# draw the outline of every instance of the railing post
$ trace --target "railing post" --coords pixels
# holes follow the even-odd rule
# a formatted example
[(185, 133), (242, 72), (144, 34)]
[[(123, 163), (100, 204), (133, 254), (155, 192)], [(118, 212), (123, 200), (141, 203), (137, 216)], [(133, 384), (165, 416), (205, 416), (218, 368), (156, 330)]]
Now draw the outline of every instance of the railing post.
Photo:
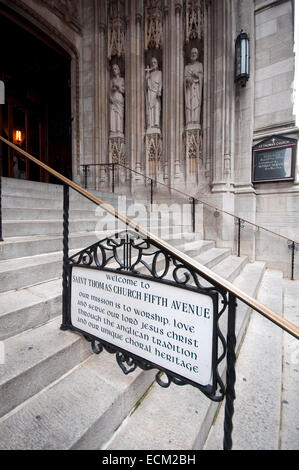
[(112, 163), (112, 193), (116, 192), (115, 191), (115, 163)]
[(69, 187), (66, 185), (64, 185), (63, 202), (63, 261), (62, 284), (62, 320), (61, 329), (66, 331), (69, 327), (70, 322), (69, 317), (69, 301), (68, 297), (69, 273), (68, 261), (69, 255)]
[(242, 219), (238, 218), (238, 237), (237, 241), (238, 245), (237, 252), (237, 256), (240, 257), (240, 245), (241, 229), (241, 220)]
[(195, 198), (192, 198), (192, 229), (194, 234), (196, 229), (195, 224), (196, 226), (195, 221), (196, 223), (195, 218), (195, 205), (196, 203)]
[(153, 204), (153, 179), (150, 179), (150, 203), (152, 207)]
[(232, 420), (234, 412), (235, 388), (235, 383), (236, 377), (235, 370), (236, 354), (235, 350), (236, 344), (235, 325), (236, 319), (236, 297), (229, 292), (228, 307), (228, 319), (227, 342), (227, 359), (226, 382), (226, 401), (225, 406), (224, 429), (223, 450), (232, 450), (232, 435), (233, 425)]
[(87, 164), (83, 164), (85, 165), (81, 165), (83, 166), (84, 180), (84, 189), (87, 189), (87, 176), (89, 168), (89, 165)]
[(294, 266), (295, 250), (295, 243), (296, 242), (292, 241), (291, 250), (292, 250), (291, 263), (291, 280), (294, 280)]

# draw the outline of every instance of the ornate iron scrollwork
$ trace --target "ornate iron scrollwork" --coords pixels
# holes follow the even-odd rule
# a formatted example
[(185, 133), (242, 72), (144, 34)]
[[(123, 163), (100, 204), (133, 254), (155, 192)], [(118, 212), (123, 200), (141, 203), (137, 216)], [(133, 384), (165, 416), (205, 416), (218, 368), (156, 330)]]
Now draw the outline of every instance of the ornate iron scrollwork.
[(103, 239), (69, 258), (69, 266), (80, 266), (109, 271), (116, 273), (129, 273), (146, 280), (153, 280), (205, 294), (218, 292), (219, 304), (216, 322), (217, 350), (222, 349), (216, 360), (215, 380), (216, 384), (216, 393), (212, 392), (212, 386), (202, 386), (162, 368), (116, 346), (96, 338), (91, 335), (84, 333), (84, 337), (91, 342), (92, 351), (96, 354), (101, 353), (104, 349), (111, 354), (116, 354), (116, 360), (119, 366), (126, 375), (132, 372), (138, 367), (143, 370), (158, 369), (156, 376), (156, 382), (164, 388), (168, 387), (173, 383), (180, 386), (190, 384), (198, 388), (213, 401), (221, 401), (225, 394), (225, 387), (218, 371), (218, 366), (226, 355), (226, 342), (218, 323), (220, 318), (228, 306), (227, 292), (219, 285), (215, 285), (210, 278), (197, 272), (189, 266), (180, 261), (171, 251), (164, 250), (152, 240), (143, 237), (135, 231), (125, 231)]

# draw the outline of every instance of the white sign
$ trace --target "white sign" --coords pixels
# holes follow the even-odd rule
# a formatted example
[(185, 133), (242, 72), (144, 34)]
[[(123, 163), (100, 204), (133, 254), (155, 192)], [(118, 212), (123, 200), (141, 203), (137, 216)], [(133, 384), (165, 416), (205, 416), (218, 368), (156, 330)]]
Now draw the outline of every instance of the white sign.
[(159, 282), (146, 280), (129, 275), (80, 267), (73, 267), (71, 278), (71, 322), (73, 326), (81, 330), (159, 366), (203, 386), (212, 384), (213, 378), (213, 369), (212, 365), (214, 320), (213, 315), (213, 301), (211, 297), (197, 292)]

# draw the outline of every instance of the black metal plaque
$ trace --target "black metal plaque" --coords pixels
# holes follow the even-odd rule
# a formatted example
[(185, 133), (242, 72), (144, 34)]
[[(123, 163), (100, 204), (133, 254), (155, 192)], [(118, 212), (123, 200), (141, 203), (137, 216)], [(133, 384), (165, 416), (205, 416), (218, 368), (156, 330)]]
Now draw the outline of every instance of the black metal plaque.
[(297, 140), (295, 139), (287, 138), (283, 136), (273, 136), (264, 140), (252, 148), (252, 182), (255, 183), (279, 181), (293, 181), (295, 174), (295, 167)]

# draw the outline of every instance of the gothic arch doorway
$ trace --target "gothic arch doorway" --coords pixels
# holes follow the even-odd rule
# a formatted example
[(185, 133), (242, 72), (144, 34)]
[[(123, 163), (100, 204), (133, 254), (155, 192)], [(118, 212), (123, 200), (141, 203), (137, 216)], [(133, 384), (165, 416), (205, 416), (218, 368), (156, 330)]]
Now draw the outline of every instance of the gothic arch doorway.
[[(64, 49), (24, 19), (0, 7), (0, 40), (2, 47), (0, 66), (0, 78), (5, 84), (5, 105), (0, 105), (0, 134), (71, 179), (72, 177), (72, 134), (71, 97), (71, 58)], [(13, 151), (2, 146), (2, 175), (12, 177), (44, 182), (52, 182), (48, 175), (33, 164), (14, 157)]]

